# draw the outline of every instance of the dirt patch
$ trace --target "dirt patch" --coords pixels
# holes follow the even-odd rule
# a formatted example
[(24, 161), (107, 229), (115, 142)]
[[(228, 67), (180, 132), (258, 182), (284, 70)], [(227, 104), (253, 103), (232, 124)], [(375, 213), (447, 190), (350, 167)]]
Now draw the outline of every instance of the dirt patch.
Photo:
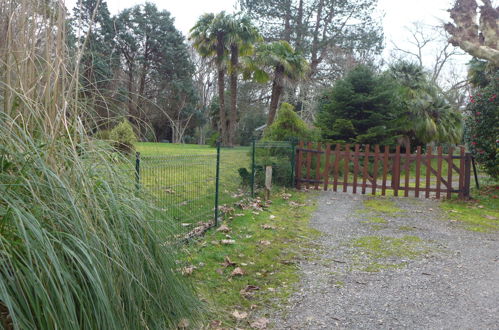
[(499, 329), (499, 232), (479, 233), (467, 231), (459, 224), (446, 218), (437, 201), (408, 198), (378, 198), (374, 200), (369, 196), (325, 192), (319, 198), (319, 206), (310, 225), (324, 233), (319, 239), (320, 247), (315, 252), (318, 257), (302, 261), (300, 265), (302, 277), (298, 292), (292, 296), (288, 305), (281, 308), (273, 318), (276, 329), (384, 328)]

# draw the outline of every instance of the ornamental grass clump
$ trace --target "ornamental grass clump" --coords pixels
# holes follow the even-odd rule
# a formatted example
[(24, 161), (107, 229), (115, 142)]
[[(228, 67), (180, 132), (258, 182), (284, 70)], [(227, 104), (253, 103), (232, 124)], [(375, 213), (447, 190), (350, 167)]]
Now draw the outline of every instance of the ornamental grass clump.
[[(15, 2), (0, 0), (0, 31), (8, 31), (0, 43), (0, 323), (3, 328), (30, 329), (157, 329), (177, 328), (178, 324), (195, 323), (199, 315), (199, 303), (190, 285), (177, 271), (176, 254), (171, 223), (157, 212), (144, 194), (137, 196), (128, 160), (107, 144), (88, 138), (82, 119), (89, 113), (78, 98), (78, 63), (82, 49), (74, 56), (67, 56), (64, 6), (60, 2), (20, 0)], [(161, 219), (161, 237), (153, 227)]]

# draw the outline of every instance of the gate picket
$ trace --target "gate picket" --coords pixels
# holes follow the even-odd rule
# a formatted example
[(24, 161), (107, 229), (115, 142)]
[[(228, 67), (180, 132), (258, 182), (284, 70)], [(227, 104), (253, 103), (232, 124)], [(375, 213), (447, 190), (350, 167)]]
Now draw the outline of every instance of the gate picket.
[(355, 194), (357, 191), (357, 182), (359, 166), (359, 151), (360, 147), (359, 144), (355, 144), (354, 151), (354, 173), (353, 182), (353, 193)]
[(309, 189), (310, 185), (311, 174), (311, 170), (312, 152), (312, 142), (308, 142), (307, 147), (310, 150), (308, 151), (307, 152), (306, 173), (306, 180), (307, 178), (306, 184), (306, 188)]
[(371, 192), (372, 192), (372, 196), (376, 194), (377, 183), (378, 165), (378, 159), (380, 152), (380, 150), (379, 145), (375, 145), (374, 157), (373, 174), (373, 184)]
[(329, 175), (330, 169), (329, 171), (330, 163), (330, 152), (331, 150), (329, 142), (327, 145), (326, 143), (326, 153), (325, 155), (326, 159), (326, 163), (323, 176), (324, 176), (324, 191), (327, 191), (329, 180)]
[(367, 171), (369, 163), (369, 151), (370, 147), (368, 143), (365, 147), (364, 156), (363, 175), (362, 173), (363, 178), (362, 185), (362, 194), (365, 194), (366, 192), (366, 183), (368, 175), (368, 171)]
[(335, 152), (334, 171), (333, 192), (334, 191), (335, 193), (337, 190), (339, 170), (339, 160), (340, 156), (341, 146), (340, 144), (336, 144)]
[(347, 192), (348, 176), (349, 171), (350, 153), (350, 145), (348, 144), (347, 143), (345, 148), (344, 167), (344, 173), (343, 188), (343, 192)]
[(447, 172), (448, 172), (447, 180), (448, 184), (447, 191), (447, 199), (449, 199), (451, 198), (452, 190), (452, 183), (453, 157), (454, 148), (450, 147), (448, 151), (447, 163), (448, 168)]
[(320, 174), (321, 160), (321, 143), (318, 143), (317, 146), (316, 166), (315, 185), (315, 190), (318, 190), (320, 179)]
[(415, 197), (419, 197), (420, 187), (420, 179), (421, 161), (421, 146), (418, 146), (417, 148), (416, 163), (416, 174), (415, 193)]
[[(370, 144), (363, 145), (355, 144), (353, 151), (350, 144), (346, 144), (343, 152), (341, 144), (336, 144), (334, 152), (329, 143), (324, 146), (320, 143), (315, 146), (310, 142), (306, 143), (300, 142), (296, 151), (295, 178), (296, 187), (301, 189), (303, 182), (308, 190), (312, 185), (316, 191), (320, 185), (324, 185), (322, 189), (328, 190), (332, 174), (333, 191), (338, 191), (338, 184), (343, 186), (342, 192), (347, 192), (350, 185), (352, 188), (352, 192), (366, 194), (371, 187), (371, 194), (376, 195), (378, 189), (381, 188), (381, 195), (386, 196), (387, 188), (392, 190), (394, 196), (399, 196), (399, 191), (404, 192), (403, 196), (408, 197), (411, 191), (414, 191), (414, 197), (420, 197), (424, 191), (424, 197), (429, 198), (434, 192), (437, 199), (441, 197), (451, 198), (453, 193), (458, 193), (460, 198), (469, 198), (469, 192), (471, 169), (471, 155), (465, 152), (464, 147), (460, 147), (460, 156), (454, 156), (454, 148), (449, 148), (448, 153), (444, 155), (442, 146), (438, 146), (435, 154), (430, 145), (423, 154), (421, 145), (417, 147), (415, 153), (411, 153), (410, 147), (406, 145), (405, 152), (401, 154), (401, 147), (396, 145), (395, 152), (390, 153), (390, 147), (385, 145), (383, 154), (379, 145), (375, 145), (373, 151)], [(453, 170), (459, 175), (459, 189), (453, 188)], [(411, 184), (411, 165), (415, 161), (415, 185)], [(343, 181), (340, 183), (340, 164), (343, 159)], [(352, 182), (349, 184), (351, 164), (352, 163)], [(432, 178), (434, 174), (436, 183), (432, 188)], [(454, 159), (459, 159), (459, 167), (454, 164)], [(391, 182), (387, 184), (389, 175), (391, 175)], [(382, 176), (380, 185), (378, 181), (378, 176)], [(422, 165), (427, 167), (422, 173)], [(436, 164), (432, 163), (432, 159), (436, 159)], [(425, 181), (421, 182), (424, 175)], [(334, 155), (334, 161), (330, 158)], [(446, 163), (447, 169), (443, 168)]]
[(410, 158), (411, 154), (410, 147), (409, 145), (406, 145), (406, 149), (405, 172), (405, 186), (404, 197), (408, 197), (409, 196), (409, 192), (410, 186), (409, 188), (410, 178)]
[(385, 146), (383, 162), (383, 172), (382, 191), (382, 195), (385, 196), (386, 192), (387, 170), (388, 172), (388, 163), (389, 147), (387, 146)]

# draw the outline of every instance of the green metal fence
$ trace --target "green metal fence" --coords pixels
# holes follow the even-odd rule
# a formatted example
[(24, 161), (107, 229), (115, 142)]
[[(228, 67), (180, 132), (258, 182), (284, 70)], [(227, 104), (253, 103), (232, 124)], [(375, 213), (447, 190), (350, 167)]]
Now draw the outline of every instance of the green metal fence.
[(180, 232), (187, 232), (198, 226), (200, 222), (217, 225), (226, 208), (221, 206), (232, 207), (236, 201), (254, 196), (263, 185), (265, 166), (273, 166), (273, 181), (276, 186), (293, 186), (295, 144), (287, 142), (258, 142), (254, 141), (250, 147), (225, 148), (218, 145), (215, 153), (198, 154), (142, 156), (137, 152), (135, 164), (135, 179), (138, 193), (149, 194), (154, 200), (158, 211), (169, 218), (174, 220)]

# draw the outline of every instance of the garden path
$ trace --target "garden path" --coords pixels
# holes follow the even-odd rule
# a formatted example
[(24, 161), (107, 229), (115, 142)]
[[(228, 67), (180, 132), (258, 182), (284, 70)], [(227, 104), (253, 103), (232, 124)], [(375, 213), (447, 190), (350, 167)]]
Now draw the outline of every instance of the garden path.
[(333, 329), (337, 328), (374, 329), (418, 328), (443, 329), (499, 329), (499, 232), (481, 233), (468, 231), (440, 210), (438, 201), (410, 198), (381, 199), (385, 202), (370, 202), (370, 196), (325, 192), (319, 196), (318, 206), (310, 225), (321, 232), (314, 258), (307, 258), (300, 262), (302, 277), (299, 290), (291, 297), (289, 305), (285, 306), (272, 318), (276, 329)]

